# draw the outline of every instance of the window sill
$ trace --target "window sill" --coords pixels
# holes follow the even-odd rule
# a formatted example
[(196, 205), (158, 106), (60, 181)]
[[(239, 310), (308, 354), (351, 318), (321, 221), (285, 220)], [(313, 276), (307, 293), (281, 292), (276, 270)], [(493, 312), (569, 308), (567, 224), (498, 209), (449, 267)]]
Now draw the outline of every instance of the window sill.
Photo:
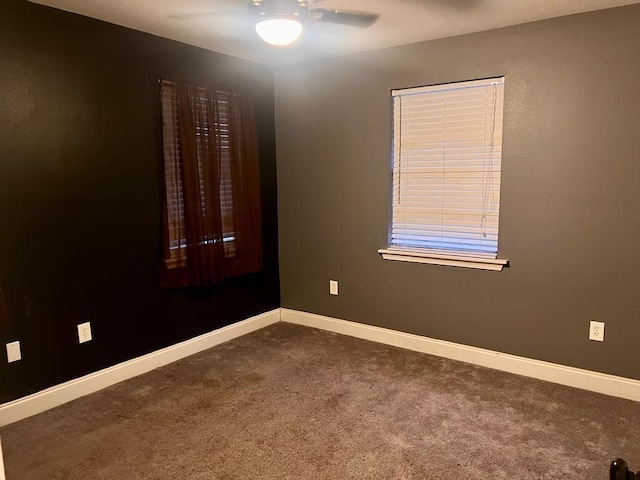
[(477, 257), (440, 254), (407, 250), (393, 249), (379, 249), (378, 253), (382, 255), (383, 259), (407, 262), (448, 266), (478, 269), (496, 271), (502, 271), (505, 266), (509, 266), (509, 260)]

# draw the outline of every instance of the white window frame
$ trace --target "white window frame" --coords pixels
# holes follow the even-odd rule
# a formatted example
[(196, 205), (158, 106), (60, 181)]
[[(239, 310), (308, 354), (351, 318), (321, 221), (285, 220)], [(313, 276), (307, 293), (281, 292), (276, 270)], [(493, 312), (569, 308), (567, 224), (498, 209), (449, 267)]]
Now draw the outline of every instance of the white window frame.
[[(497, 258), (503, 111), (504, 77), (396, 90), (392, 90), (394, 126), (392, 156), (393, 163), (391, 220), (389, 230), (388, 248), (378, 250), (384, 259), (389, 260), (499, 271), (509, 264), (507, 260)], [(438, 194), (428, 193), (439, 179)], [(470, 201), (469, 206), (459, 207), (468, 197)], [(456, 182), (464, 183), (462, 189)]]

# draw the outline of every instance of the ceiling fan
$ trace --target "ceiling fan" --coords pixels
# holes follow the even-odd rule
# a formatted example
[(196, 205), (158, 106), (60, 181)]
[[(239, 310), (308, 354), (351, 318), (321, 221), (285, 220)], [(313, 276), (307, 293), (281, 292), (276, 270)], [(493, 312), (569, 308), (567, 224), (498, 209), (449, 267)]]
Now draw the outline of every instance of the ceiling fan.
[[(249, 15), (255, 20), (255, 29), (259, 36), (268, 44), (281, 47), (292, 45), (301, 35), (305, 22), (323, 22), (363, 28), (369, 27), (375, 23), (380, 15), (376, 13), (359, 11), (319, 8), (312, 8), (309, 4), (319, 0), (250, 0), (248, 4)], [(216, 12), (204, 12), (200, 14), (174, 15), (170, 18), (176, 19), (187, 19), (212, 15), (216, 15)]]

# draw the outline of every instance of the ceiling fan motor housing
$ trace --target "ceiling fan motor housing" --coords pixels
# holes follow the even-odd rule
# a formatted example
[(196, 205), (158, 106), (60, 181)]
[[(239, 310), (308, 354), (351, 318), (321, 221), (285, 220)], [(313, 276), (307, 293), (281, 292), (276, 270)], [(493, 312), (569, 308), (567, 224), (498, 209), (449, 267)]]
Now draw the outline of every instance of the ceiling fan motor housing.
[(256, 12), (257, 16), (260, 18), (295, 18), (301, 23), (305, 21), (309, 12), (309, 6), (306, 0), (251, 0), (249, 4), (250, 9)]

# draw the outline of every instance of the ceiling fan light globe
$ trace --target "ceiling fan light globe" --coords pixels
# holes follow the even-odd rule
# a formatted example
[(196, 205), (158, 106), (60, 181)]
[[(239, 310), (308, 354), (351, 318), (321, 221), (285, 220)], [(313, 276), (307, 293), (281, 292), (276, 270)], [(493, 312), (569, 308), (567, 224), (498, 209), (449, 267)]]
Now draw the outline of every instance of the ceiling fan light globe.
[(257, 22), (255, 28), (257, 33), (265, 42), (275, 46), (287, 46), (293, 44), (301, 35), (303, 28), (302, 24), (298, 20), (290, 18), (270, 18)]

